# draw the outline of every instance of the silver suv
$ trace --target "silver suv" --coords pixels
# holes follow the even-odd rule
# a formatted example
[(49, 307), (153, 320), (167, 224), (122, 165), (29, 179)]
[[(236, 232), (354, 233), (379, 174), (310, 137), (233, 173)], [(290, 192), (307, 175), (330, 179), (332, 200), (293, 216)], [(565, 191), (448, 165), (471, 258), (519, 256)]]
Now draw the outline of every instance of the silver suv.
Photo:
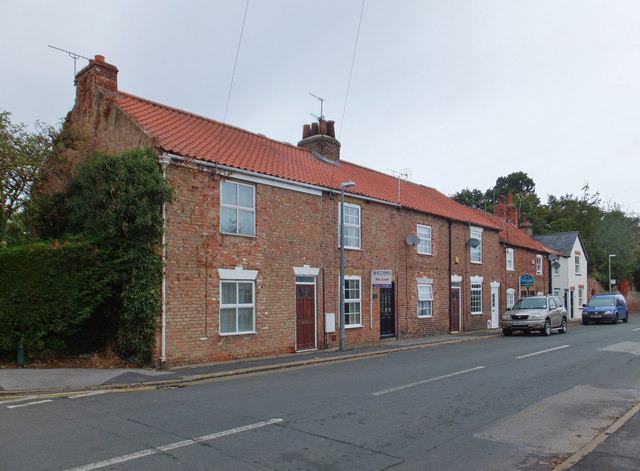
[(556, 329), (561, 333), (567, 333), (567, 322), (566, 311), (560, 298), (554, 295), (542, 295), (522, 298), (518, 300), (512, 308), (502, 315), (500, 325), (505, 336), (510, 336), (515, 331), (521, 331), (527, 333), (534, 331), (539, 331), (544, 335), (549, 336), (552, 330)]

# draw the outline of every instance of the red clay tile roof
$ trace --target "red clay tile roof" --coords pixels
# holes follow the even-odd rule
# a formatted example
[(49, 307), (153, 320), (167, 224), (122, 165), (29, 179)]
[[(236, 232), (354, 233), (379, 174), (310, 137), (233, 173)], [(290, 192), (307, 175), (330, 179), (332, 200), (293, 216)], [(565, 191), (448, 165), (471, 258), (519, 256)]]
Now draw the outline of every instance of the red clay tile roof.
[(502, 242), (508, 245), (524, 248), (534, 251), (544, 253), (560, 254), (560, 253), (550, 248), (531, 238), (513, 224), (502, 219), (502, 218), (491, 213), (486, 213), (476, 210), (481, 213), (490, 220), (501, 227), (501, 230), (499, 236)]
[(339, 190), (341, 182), (354, 181), (357, 185), (348, 189), (349, 193), (363, 196), (395, 204), (399, 202), (401, 206), (448, 219), (477, 225), (496, 230), (501, 226), (477, 211), (459, 204), (437, 190), (410, 182), (402, 181), (400, 185), (400, 201), (398, 201), (398, 178), (340, 160), (339, 164), (323, 161), (306, 149), (269, 139), (264, 136), (177, 109), (160, 104), (119, 91), (118, 105), (146, 131), (157, 139), (161, 149), (168, 153), (271, 176), (330, 189)]

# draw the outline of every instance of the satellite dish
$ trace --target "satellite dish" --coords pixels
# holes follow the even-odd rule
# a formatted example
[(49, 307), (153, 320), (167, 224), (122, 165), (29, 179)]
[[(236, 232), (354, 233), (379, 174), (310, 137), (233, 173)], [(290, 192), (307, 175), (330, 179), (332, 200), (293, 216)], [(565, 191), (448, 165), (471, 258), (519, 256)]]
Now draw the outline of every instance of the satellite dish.
[(405, 240), (408, 245), (411, 246), (415, 246), (419, 244), (420, 240), (420, 238), (416, 235), (408, 235)]
[(559, 256), (556, 254), (550, 254), (549, 253), (548, 258), (551, 261), (555, 261), (559, 259)]
[(551, 265), (554, 269), (558, 269), (560, 267), (560, 263), (556, 260), (554, 260)]
[(467, 245), (472, 248), (475, 248), (479, 246), (480, 245), (480, 241), (478, 239), (474, 238), (470, 238), (467, 242), (466, 246)]

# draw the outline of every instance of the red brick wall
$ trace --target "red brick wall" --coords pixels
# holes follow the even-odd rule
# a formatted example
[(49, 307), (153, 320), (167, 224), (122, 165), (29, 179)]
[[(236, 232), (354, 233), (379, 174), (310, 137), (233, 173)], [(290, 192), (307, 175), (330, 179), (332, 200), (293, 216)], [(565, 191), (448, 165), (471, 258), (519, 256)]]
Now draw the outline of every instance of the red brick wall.
[[(292, 267), (308, 266), (322, 269), (317, 282), (317, 345), (323, 348), (324, 312), (334, 312), (339, 317), (339, 269), (338, 224), (339, 195), (315, 196), (256, 183), (256, 237), (222, 235), (219, 229), (219, 187), (221, 177), (200, 169), (169, 165), (168, 177), (175, 191), (175, 201), (167, 208), (167, 361), (174, 364), (194, 363), (292, 352), (296, 349), (295, 312), (295, 275)], [(345, 274), (361, 276), (361, 326), (346, 329), (346, 346), (374, 343), (380, 339), (380, 288), (371, 288), (371, 270), (392, 269), (396, 291), (397, 335), (402, 338), (449, 333), (449, 223), (445, 220), (382, 204), (347, 198), (346, 201), (361, 206), (361, 250), (345, 249)], [(483, 234), (483, 264), (469, 264), (469, 226), (455, 222), (452, 226), (452, 271), (463, 276), (462, 291), (463, 330), (485, 328), (490, 317), (490, 281), (500, 280), (500, 247), (497, 231), (485, 230)], [(256, 285), (256, 334), (219, 336), (219, 268), (233, 269), (240, 265), (247, 270), (258, 270)], [(433, 278), (433, 318), (418, 318), (417, 312), (417, 277)], [(432, 229), (432, 255), (418, 254), (415, 246), (408, 246), (405, 241), (407, 235), (416, 233), (416, 224), (430, 225)], [(469, 276), (483, 276), (483, 315), (470, 315)], [(337, 332), (327, 336), (327, 347), (338, 347), (339, 337)]]

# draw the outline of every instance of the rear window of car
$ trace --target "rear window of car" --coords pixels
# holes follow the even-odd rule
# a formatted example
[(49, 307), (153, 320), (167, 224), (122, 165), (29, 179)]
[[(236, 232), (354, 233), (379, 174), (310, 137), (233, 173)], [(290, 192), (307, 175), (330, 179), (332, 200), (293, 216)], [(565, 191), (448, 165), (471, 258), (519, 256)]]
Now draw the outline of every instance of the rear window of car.
[(588, 306), (593, 307), (600, 307), (613, 306), (616, 299), (612, 298), (598, 297), (593, 297), (588, 301)]

